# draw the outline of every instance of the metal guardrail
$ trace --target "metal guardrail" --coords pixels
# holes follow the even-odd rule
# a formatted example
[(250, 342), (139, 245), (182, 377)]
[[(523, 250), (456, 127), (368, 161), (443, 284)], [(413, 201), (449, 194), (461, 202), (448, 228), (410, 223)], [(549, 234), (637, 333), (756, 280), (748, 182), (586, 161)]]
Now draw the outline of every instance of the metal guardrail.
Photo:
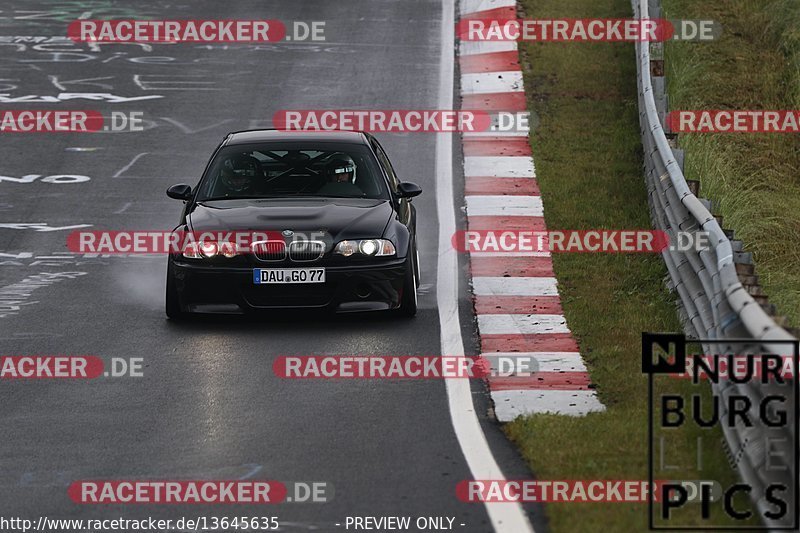
[[(732, 243), (709, 210), (708, 203), (693, 194), (681, 168), (682, 154), (673, 152), (662, 125), (666, 110), (662, 58), (663, 44), (643, 41), (636, 44), (640, 125), (651, 216), (654, 227), (669, 233), (670, 242), (675, 242), (677, 232), (708, 233), (711, 247), (700, 251), (665, 250), (662, 255), (669, 272), (670, 287), (679, 294), (685, 332), (688, 337), (719, 340), (732, 339), (748, 339), (747, 344), (728, 342), (704, 346), (705, 353), (767, 353), (792, 356), (789, 344), (770, 344), (774, 340), (796, 340), (787, 331), (778, 326), (742, 285), (737, 273)], [(728, 395), (746, 395), (752, 401), (752, 426), (745, 426), (738, 417), (736, 428), (724, 427), (724, 434), (732, 459), (743, 481), (753, 487), (753, 494), (763, 494), (763, 488), (772, 483), (782, 483), (789, 487), (788, 502), (793, 502), (794, 421), (796, 417), (791, 386), (753, 383), (739, 384), (726, 381), (713, 386), (715, 394), (726, 400)], [(767, 394), (787, 395), (789, 428), (772, 428), (759, 421), (758, 406)], [(632, 0), (635, 16), (642, 19), (660, 18), (660, 0)], [(763, 519), (768, 527), (791, 526), (792, 516), (779, 520)], [(775, 508), (763, 498), (753, 500), (762, 515)], [(720, 416), (727, 416), (725, 402), (720, 402)]]

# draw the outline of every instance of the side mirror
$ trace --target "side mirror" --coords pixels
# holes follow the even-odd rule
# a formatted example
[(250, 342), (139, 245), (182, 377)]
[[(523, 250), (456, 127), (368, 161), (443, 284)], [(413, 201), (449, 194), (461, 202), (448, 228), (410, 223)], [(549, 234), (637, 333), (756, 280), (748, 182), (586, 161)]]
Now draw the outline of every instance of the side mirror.
[(417, 196), (421, 194), (422, 190), (417, 184), (409, 182), (402, 182), (398, 184), (398, 196), (402, 198), (412, 198)]
[(167, 196), (174, 199), (180, 200), (187, 201), (191, 198), (192, 192), (191, 186), (184, 184), (177, 184), (168, 188), (166, 192)]

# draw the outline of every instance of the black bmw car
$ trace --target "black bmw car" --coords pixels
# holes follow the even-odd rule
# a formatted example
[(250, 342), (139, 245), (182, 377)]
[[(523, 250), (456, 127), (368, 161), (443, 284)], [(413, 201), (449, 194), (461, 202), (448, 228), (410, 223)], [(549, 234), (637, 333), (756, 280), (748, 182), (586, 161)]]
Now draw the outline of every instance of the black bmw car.
[(196, 189), (184, 184), (169, 187), (167, 196), (186, 202), (176, 233), (225, 235), (229, 232), (248, 232), (263, 236), (248, 243), (246, 249), (227, 242), (204, 240), (169, 254), (166, 288), (166, 313), (169, 318), (179, 318), (190, 312), (241, 312), (289, 308), (313, 308), (342, 312), (391, 310), (400, 315), (412, 316), (416, 313), (419, 267), (416, 240), (416, 213), (410, 199), (422, 192), (419, 186), (398, 179), (382, 147), (372, 135), (360, 132), (285, 132), (270, 129), (230, 133), (214, 152)]

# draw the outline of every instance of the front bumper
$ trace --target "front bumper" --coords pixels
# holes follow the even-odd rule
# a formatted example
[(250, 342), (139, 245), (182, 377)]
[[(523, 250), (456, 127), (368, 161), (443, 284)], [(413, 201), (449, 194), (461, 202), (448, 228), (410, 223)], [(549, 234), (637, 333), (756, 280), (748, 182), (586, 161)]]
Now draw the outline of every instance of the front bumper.
[(315, 309), (337, 312), (350, 312), (387, 310), (399, 307), (407, 265), (406, 259), (394, 259), (382, 261), (377, 264), (363, 264), (343, 266), (309, 265), (291, 265), (292, 268), (315, 267), (324, 267), (326, 271), (326, 283), (290, 284), (254, 284), (253, 279), (253, 268), (274, 268), (267, 265), (231, 267), (207, 266), (170, 257), (180, 304), (184, 311), (218, 313), (245, 312), (280, 309)]

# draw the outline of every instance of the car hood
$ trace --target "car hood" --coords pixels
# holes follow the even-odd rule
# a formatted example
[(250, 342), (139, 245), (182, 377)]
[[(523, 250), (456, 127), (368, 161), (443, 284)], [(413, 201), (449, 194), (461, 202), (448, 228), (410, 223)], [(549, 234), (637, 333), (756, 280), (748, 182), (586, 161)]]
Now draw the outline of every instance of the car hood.
[(190, 231), (279, 231), (290, 230), (296, 233), (327, 232), (334, 240), (381, 237), (394, 211), (388, 200), (353, 198), (317, 198), (283, 199), (245, 199), (217, 200), (198, 203), (187, 218)]

